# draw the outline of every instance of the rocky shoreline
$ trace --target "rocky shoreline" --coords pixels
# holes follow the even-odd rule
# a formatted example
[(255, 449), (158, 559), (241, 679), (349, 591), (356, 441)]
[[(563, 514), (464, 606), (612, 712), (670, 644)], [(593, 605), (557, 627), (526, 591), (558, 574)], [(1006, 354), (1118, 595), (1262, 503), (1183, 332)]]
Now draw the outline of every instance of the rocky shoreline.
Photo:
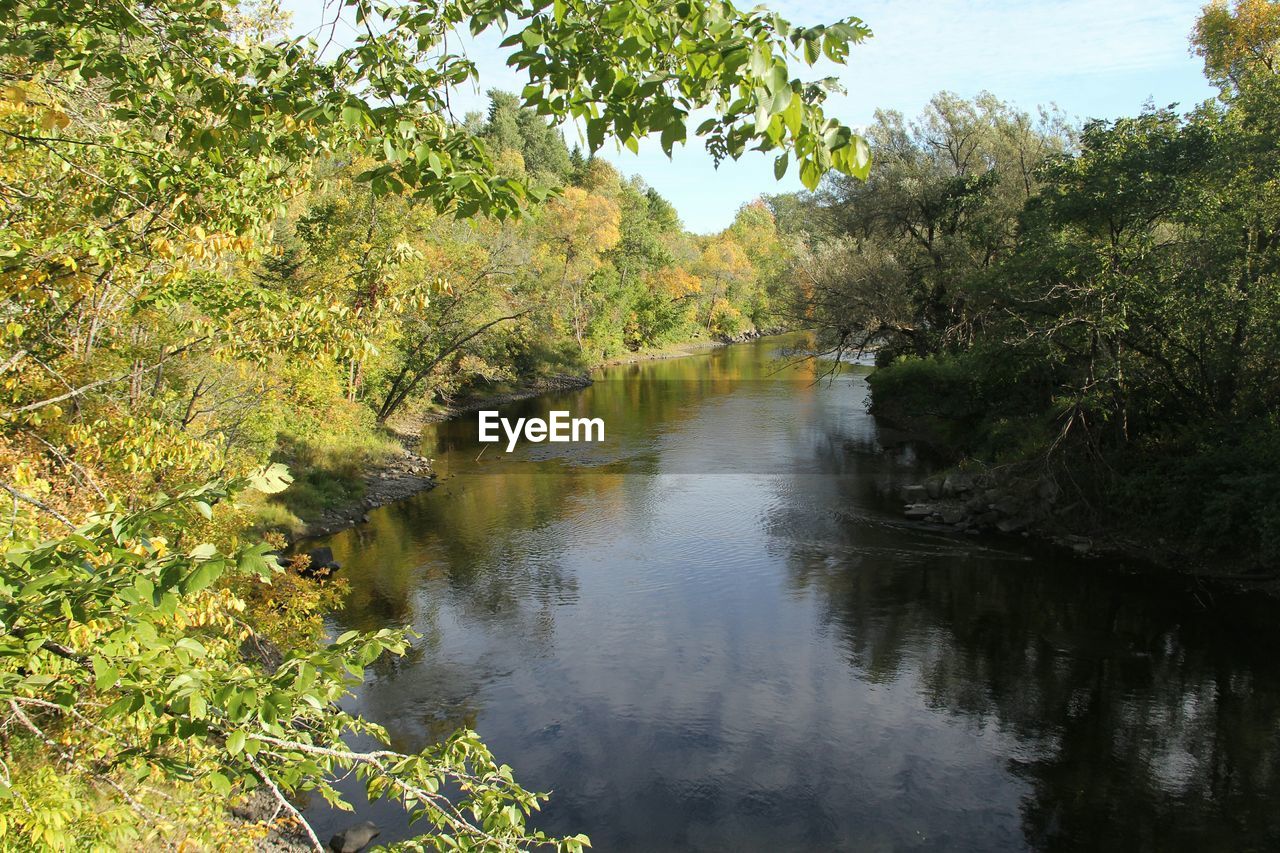
[[(406, 499), (436, 486), (436, 476), (431, 467), (432, 461), (407, 447), (390, 460), (369, 470), (365, 477), (365, 486), (360, 498), (328, 510), (317, 517), (305, 520), (305, 526), (293, 539), (293, 545), (327, 536), (366, 521), (370, 510)], [(506, 393), (474, 397), (447, 406), (423, 419), (422, 424), (445, 421), (482, 408), (501, 405), (546, 394), (580, 389), (593, 384), (588, 376), (559, 375), (545, 378)], [(415, 444), (420, 437), (420, 427), (406, 428), (402, 426), (392, 432), (405, 445)]]
[(303, 530), (295, 538), (295, 543), (325, 536), (368, 520), (368, 511), (404, 499), (433, 488), (436, 484), (430, 460), (406, 449), (390, 461), (371, 469), (365, 476), (365, 487), (361, 498), (340, 506), (329, 509), (318, 517), (307, 521)]
[(899, 489), (899, 496), (904, 503), (903, 514), (907, 519), (926, 522), (960, 533), (975, 535), (985, 532), (1023, 536), (1040, 535), (1082, 556), (1094, 553), (1098, 543), (1091, 537), (1050, 531), (1057, 513), (1061, 489), (1049, 478), (1016, 484), (999, 481), (992, 475), (955, 471), (931, 477), (921, 483), (908, 484)]
[(663, 349), (630, 353), (604, 361), (598, 366), (603, 367), (634, 364), (685, 357), (736, 344), (746, 343), (767, 337), (785, 334), (794, 330), (779, 328), (772, 328), (763, 330), (753, 330), (734, 336), (722, 336), (710, 339), (690, 341)]
[(511, 391), (498, 394), (472, 396), (461, 401), (449, 404), (422, 419), (422, 424), (435, 423), (452, 419), (461, 415), (487, 408), (499, 406), (552, 393), (561, 393), (586, 388), (594, 383), (588, 375), (559, 374), (540, 378)]
[(896, 487), (895, 496), (902, 501), (902, 517), (930, 528), (960, 535), (1016, 536), (1045, 542), (1085, 559), (1114, 559), (1129, 571), (1180, 574), (1230, 591), (1259, 593), (1280, 599), (1280, 575), (1216, 555), (1191, 555), (1166, 538), (1129, 534), (1120, 528), (1081, 523), (1080, 501), (1065, 502), (1061, 488), (1048, 476), (1016, 476), (1003, 472), (954, 470)]

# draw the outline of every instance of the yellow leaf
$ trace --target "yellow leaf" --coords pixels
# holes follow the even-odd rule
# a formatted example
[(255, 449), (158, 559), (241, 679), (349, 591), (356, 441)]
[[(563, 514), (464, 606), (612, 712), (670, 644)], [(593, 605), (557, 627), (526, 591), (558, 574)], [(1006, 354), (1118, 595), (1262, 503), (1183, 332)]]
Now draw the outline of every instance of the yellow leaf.
[(41, 125), (44, 130), (62, 129), (66, 127), (71, 123), (70, 119), (66, 114), (56, 110), (50, 110), (45, 112), (41, 120)]

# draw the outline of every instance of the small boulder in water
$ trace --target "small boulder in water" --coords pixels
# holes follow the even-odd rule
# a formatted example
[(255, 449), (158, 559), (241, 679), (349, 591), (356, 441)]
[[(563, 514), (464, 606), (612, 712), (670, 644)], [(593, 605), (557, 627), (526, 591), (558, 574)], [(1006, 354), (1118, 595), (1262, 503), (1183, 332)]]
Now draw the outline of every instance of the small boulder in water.
[(370, 844), (380, 833), (380, 829), (375, 823), (366, 820), (336, 834), (331, 839), (329, 843), (330, 853), (358, 853)]
[(332, 549), (328, 547), (319, 547), (306, 552), (310, 562), (302, 572), (305, 577), (320, 579), (327, 578), (339, 569), (340, 565), (334, 558)]

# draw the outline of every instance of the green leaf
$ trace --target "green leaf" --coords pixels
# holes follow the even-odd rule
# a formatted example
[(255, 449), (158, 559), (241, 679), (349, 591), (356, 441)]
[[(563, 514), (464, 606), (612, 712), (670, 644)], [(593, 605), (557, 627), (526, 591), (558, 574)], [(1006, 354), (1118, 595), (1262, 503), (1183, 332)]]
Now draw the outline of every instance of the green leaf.
[(803, 123), (804, 109), (803, 100), (799, 97), (794, 97), (782, 113), (782, 117), (785, 124), (793, 139), (799, 138)]
[(194, 548), (189, 552), (189, 556), (195, 560), (208, 560), (216, 556), (218, 552), (216, 546), (211, 543), (202, 543)]
[(94, 657), (91, 663), (95, 678), (95, 689), (102, 691), (107, 690), (115, 684), (119, 677), (118, 670), (112, 665), (105, 660), (99, 657)]
[(784, 112), (793, 101), (798, 101), (793, 92), (790, 88), (783, 88), (775, 91), (774, 97), (770, 108), (772, 114), (777, 115)]
[(188, 594), (198, 591), (207, 587), (215, 581), (223, 574), (224, 568), (222, 561), (209, 561), (200, 564), (183, 579), (179, 585), (182, 592)]
[(230, 794), (232, 787), (231, 781), (223, 774), (219, 772), (211, 772), (206, 778), (215, 792), (222, 796)]
[(250, 474), (247, 479), (250, 487), (265, 494), (274, 494), (282, 491), (292, 483), (293, 479), (285, 465), (277, 462), (261, 467)]
[(772, 67), (770, 76), (767, 83), (768, 88), (776, 95), (785, 91), (791, 93), (791, 85), (788, 76), (787, 68), (785, 64), (779, 63)]
[(816, 162), (811, 159), (806, 159), (801, 162), (800, 171), (800, 178), (802, 183), (808, 190), (813, 191), (817, 188), (821, 180), (821, 171)]
[(670, 157), (672, 153), (674, 144), (678, 142), (684, 142), (687, 134), (687, 128), (683, 121), (678, 121), (667, 125), (663, 130), (661, 134), (661, 146), (665, 153)]
[(605, 123), (604, 119), (598, 118), (592, 118), (587, 120), (587, 137), (589, 149), (594, 152), (598, 150), (603, 144), (605, 129)]

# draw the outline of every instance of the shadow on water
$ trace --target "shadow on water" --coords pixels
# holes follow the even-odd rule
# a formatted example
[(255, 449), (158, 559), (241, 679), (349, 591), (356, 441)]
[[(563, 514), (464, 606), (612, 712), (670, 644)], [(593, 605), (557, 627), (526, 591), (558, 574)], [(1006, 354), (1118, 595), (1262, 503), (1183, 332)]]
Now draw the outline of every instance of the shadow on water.
[[(606, 420), (606, 441), (597, 445), (523, 445), (510, 454), (477, 443), (475, 416), (439, 426), (425, 444), (443, 477), (440, 489), (373, 514), (370, 523), (331, 539), (353, 589), (332, 630), (410, 626), (422, 635), (408, 657), (372, 666), (352, 706), (386, 726), (397, 748), (417, 749), (461, 725), (474, 726), (527, 787), (555, 792), (536, 824), (551, 833), (586, 831), (600, 850), (1001, 849), (1250, 850), (1280, 845), (1280, 677), (1274, 605), (1215, 596), (1182, 579), (1133, 574), (1015, 542), (951, 537), (900, 521), (886, 495), (926, 464), (881, 431), (865, 410), (864, 368), (850, 366), (831, 381), (814, 384), (811, 365), (778, 371), (776, 340), (607, 370), (590, 389), (503, 408), (509, 418), (561, 409)], [(394, 840), (409, 833), (393, 806), (355, 800)], [(324, 834), (349, 820), (316, 807), (310, 812)]]

